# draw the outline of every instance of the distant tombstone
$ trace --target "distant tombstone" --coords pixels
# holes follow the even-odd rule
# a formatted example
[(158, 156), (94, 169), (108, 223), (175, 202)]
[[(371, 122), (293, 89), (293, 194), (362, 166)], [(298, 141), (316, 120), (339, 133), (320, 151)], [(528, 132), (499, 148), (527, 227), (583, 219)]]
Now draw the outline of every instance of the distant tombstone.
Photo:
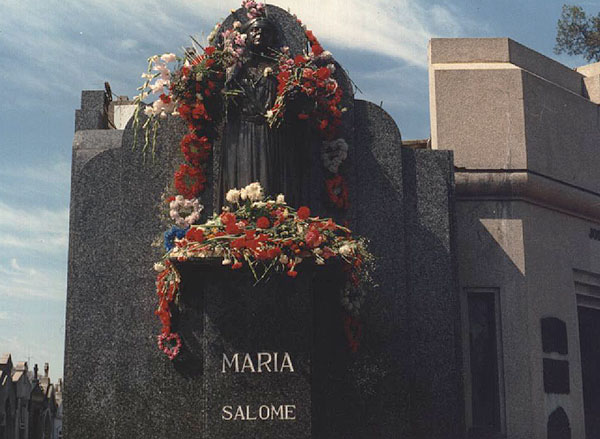
[[(453, 171), (452, 154), (445, 151), (418, 151), (405, 149), (396, 123), (377, 105), (353, 98), (351, 83), (340, 67), (335, 76), (346, 95), (342, 134), (350, 146), (346, 167), (350, 206), (344, 216), (323, 201), (323, 169), (317, 144), (307, 150), (309, 165), (303, 178), (314, 184), (303, 185), (301, 197), (320, 217), (345, 216), (353, 232), (370, 239), (370, 249), (378, 262), (373, 281), (380, 287), (361, 308), (362, 333), (360, 350), (353, 354), (346, 345), (343, 318), (339, 305), (339, 274), (335, 267), (325, 271), (309, 266), (294, 279), (278, 278), (254, 287), (250, 274), (198, 261), (177, 263), (182, 279), (179, 304), (173, 308), (173, 323), (187, 349), (171, 363), (156, 347), (155, 288), (151, 268), (160, 253), (149, 251), (151, 242), (162, 229), (158, 213), (160, 196), (178, 163), (177, 150), (186, 125), (172, 116), (161, 122), (156, 139), (156, 161), (144, 164), (138, 151), (132, 151), (134, 133), (131, 124), (123, 131), (121, 148), (114, 148), (115, 135), (106, 134), (104, 150), (99, 132), (78, 132), (73, 171), (65, 359), (64, 434), (66, 439), (87, 437), (168, 438), (294, 438), (347, 439), (412, 437), (434, 439), (457, 437), (465, 430), (461, 357), (458, 346), (460, 321), (452, 235)], [(216, 146), (202, 201), (207, 212), (218, 210), (222, 197), (225, 138)], [(268, 11), (286, 45), (296, 54), (307, 44), (301, 28), (293, 15), (269, 4)], [(245, 18), (239, 9), (224, 21), (223, 27)], [(78, 153), (93, 149), (93, 156)]]

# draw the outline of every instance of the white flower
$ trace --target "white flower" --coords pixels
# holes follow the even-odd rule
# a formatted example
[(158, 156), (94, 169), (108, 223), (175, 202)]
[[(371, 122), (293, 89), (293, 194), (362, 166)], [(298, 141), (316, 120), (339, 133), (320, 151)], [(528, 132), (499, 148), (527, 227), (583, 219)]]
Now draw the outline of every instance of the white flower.
[(265, 117), (268, 118), (272, 118), (274, 114), (275, 113), (271, 110), (269, 110), (265, 113)]
[(229, 190), (226, 195), (226, 199), (230, 204), (238, 203), (240, 199), (241, 194), (240, 190), (234, 188), (234, 189)]
[(276, 198), (276, 202), (279, 204), (284, 204), (285, 202), (285, 198), (284, 194), (278, 194)]
[(340, 255), (344, 256), (348, 256), (352, 255), (353, 251), (353, 247), (349, 244), (345, 244), (341, 246), (338, 251)]
[(146, 106), (144, 109), (144, 114), (149, 117), (154, 115), (154, 111), (152, 106)]
[(234, 29), (237, 29), (241, 27), (241, 22), (239, 21), (234, 21), (233, 26)]
[(176, 61), (176, 55), (173, 53), (165, 53), (160, 57), (163, 62), (167, 63)]
[(222, 265), (230, 265), (232, 263), (231, 259), (227, 258), (224, 258), (222, 261)]
[(289, 259), (287, 255), (283, 254), (281, 254), (279, 259), (282, 264), (287, 264), (289, 261)]
[(264, 195), (263, 190), (259, 182), (253, 182), (246, 186), (242, 191), (242, 200), (243, 198), (243, 192), (245, 189), (246, 197), (251, 201), (260, 201), (264, 199)]
[(270, 67), (266, 67), (263, 72), (263, 76), (266, 77), (273, 72), (273, 69)]
[(158, 272), (161, 272), (165, 270), (166, 268), (164, 264), (160, 263), (155, 263), (154, 266), (154, 270)]

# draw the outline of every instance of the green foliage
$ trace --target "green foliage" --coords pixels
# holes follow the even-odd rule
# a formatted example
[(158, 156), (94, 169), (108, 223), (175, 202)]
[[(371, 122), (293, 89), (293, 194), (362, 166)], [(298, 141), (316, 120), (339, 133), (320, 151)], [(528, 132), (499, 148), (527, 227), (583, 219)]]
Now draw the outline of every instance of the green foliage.
[(600, 61), (600, 13), (596, 16), (592, 16), (588, 17), (583, 9), (579, 6), (565, 4), (562, 9), (562, 13), (557, 25), (556, 45), (553, 50), (557, 55), (565, 52), (570, 55), (582, 55), (587, 61)]

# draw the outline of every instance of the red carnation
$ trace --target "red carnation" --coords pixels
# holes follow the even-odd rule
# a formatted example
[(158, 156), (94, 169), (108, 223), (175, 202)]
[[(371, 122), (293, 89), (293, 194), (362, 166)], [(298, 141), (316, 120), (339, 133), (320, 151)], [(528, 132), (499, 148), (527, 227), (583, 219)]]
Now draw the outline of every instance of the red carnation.
[(200, 243), (204, 241), (204, 233), (202, 229), (198, 228), (190, 228), (186, 234), (186, 239)]
[(221, 222), (226, 225), (230, 223), (235, 223), (236, 221), (236, 215), (230, 212), (223, 212), (220, 216)]
[(178, 107), (178, 111), (181, 117), (185, 120), (189, 120), (191, 117), (191, 107), (185, 104), (183, 104)]
[(324, 80), (328, 79), (329, 78), (331, 74), (330, 70), (326, 67), (321, 67), (316, 71), (316, 75), (319, 79)]
[(189, 199), (195, 198), (198, 194), (204, 190), (204, 183), (206, 182), (206, 178), (201, 168), (194, 168), (186, 164), (182, 164), (179, 169), (175, 174), (175, 186), (179, 194), (180, 194)]
[(308, 247), (313, 248), (314, 248), (318, 247), (321, 243), (323, 239), (322, 235), (315, 229), (309, 229), (306, 234), (305, 237), (305, 241)]
[(264, 216), (258, 218), (256, 224), (258, 228), (264, 229), (269, 228), (270, 224), (270, 223), (269, 219)]
[(278, 247), (273, 247), (268, 250), (268, 255), (270, 259), (274, 259), (280, 255), (281, 253), (281, 249)]
[(230, 235), (236, 235), (242, 233), (242, 229), (234, 222), (230, 222), (226, 224), (226, 233)]
[(309, 117), (309, 115), (305, 113), (299, 113), (297, 117), (299, 118), (297, 119), (303, 120), (307, 120)]
[(297, 55), (294, 59), (294, 63), (298, 66), (302, 65), (306, 60), (306, 58), (302, 55)]
[(317, 43), (312, 46), (312, 51), (315, 56), (318, 56), (322, 54), (324, 50), (321, 45)]
[(206, 110), (204, 104), (200, 102), (195, 105), (192, 111), (192, 117), (195, 119), (206, 118), (207, 114), (206, 115)]
[(298, 209), (297, 214), (298, 218), (302, 220), (306, 220), (310, 215), (310, 210), (308, 207), (304, 206), (303, 206)]
[(204, 47), (204, 52), (209, 56), (213, 54), (215, 52), (216, 48), (213, 46), (209, 46), (205, 48)]
[(302, 77), (306, 79), (309, 79), (313, 77), (314, 73), (314, 71), (310, 68), (304, 68), (302, 71)]

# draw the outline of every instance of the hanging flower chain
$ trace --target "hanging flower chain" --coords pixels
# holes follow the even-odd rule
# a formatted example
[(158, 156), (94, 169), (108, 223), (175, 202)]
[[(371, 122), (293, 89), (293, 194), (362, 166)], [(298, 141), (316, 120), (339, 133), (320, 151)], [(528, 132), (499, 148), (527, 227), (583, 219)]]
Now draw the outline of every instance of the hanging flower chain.
[[(205, 188), (207, 167), (210, 161), (213, 144), (217, 140), (219, 123), (225, 111), (226, 100), (240, 92), (225, 89), (225, 78), (241, 61), (246, 48), (246, 35), (240, 32), (243, 23), (235, 21), (231, 27), (219, 33), (219, 23), (208, 37), (209, 46), (203, 48), (194, 39), (192, 47), (187, 49), (182, 57), (169, 53), (149, 58), (147, 72), (141, 75), (145, 80), (134, 100), (137, 106), (134, 116), (134, 145), (137, 141), (137, 133), (142, 112), (148, 117), (142, 126), (144, 133), (144, 154), (150, 146), (154, 155), (159, 121), (170, 114), (181, 117), (187, 123), (188, 133), (181, 139), (180, 146), (185, 161), (175, 174), (175, 188), (178, 194), (190, 199), (198, 197)], [(264, 115), (269, 126), (276, 128), (286, 116), (285, 112), (288, 101), (299, 93), (307, 97), (307, 107), (292, 117), (309, 120), (325, 142), (344, 141), (338, 138), (343, 114), (346, 110), (342, 104), (343, 92), (333, 75), (336, 69), (331, 53), (324, 50), (312, 32), (304, 27), (310, 50), (293, 58), (288, 48), (284, 47), (277, 55), (278, 60), (277, 67), (265, 69), (264, 75), (275, 74), (278, 82), (278, 92), (273, 105)], [(248, 19), (265, 16), (265, 4), (251, 0), (243, 0), (242, 6), (247, 12)], [(333, 159), (324, 157), (324, 165), (335, 177), (345, 156), (342, 152)], [(145, 105), (143, 100), (152, 95), (159, 96), (151, 105)], [(338, 207), (346, 208), (347, 203), (333, 203)]]

